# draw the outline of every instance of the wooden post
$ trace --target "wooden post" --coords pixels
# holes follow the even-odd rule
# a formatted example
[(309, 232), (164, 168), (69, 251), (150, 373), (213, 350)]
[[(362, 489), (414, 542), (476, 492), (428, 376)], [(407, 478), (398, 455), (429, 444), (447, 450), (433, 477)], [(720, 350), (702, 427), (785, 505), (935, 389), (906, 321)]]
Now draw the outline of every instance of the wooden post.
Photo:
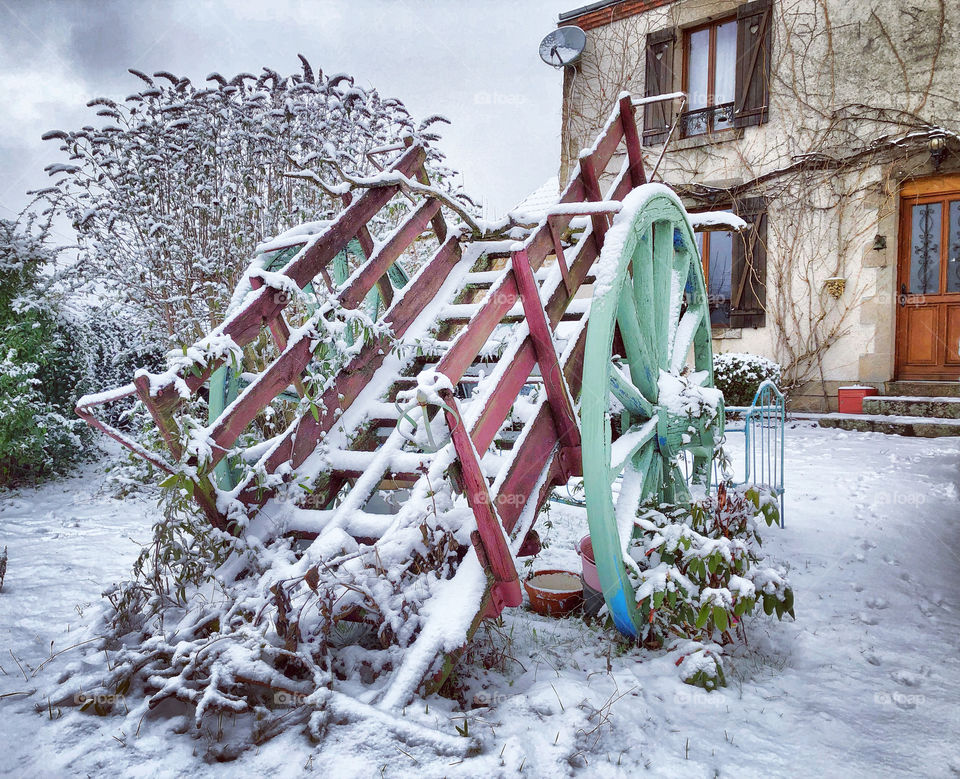
[(627, 95), (620, 99), (620, 121), (622, 125), (629, 163), (629, 173), (632, 185), (636, 187), (647, 183), (642, 157), (642, 148), (635, 117), (634, 109), (631, 96)]
[[(281, 312), (277, 313), (276, 317), (270, 319), (267, 324), (276, 345), (281, 353), (287, 348), (290, 332)], [(292, 383), (300, 397), (304, 397), (306, 393), (302, 380), (299, 375), (293, 378)], [(263, 279), (259, 277), (253, 276), (250, 279), (251, 288), (255, 290), (260, 289), (264, 284)]]
[(480, 460), (472, 439), (465, 426), (455, 398), (449, 389), (439, 391), (440, 397), (449, 408), (444, 411), (453, 442), (460, 464), (460, 474), (464, 490), (477, 522), (477, 530), (470, 536), (480, 561), (493, 578), (492, 594), (494, 615), (500, 613), (504, 607), (521, 605), (522, 593), (518, 576), (502, 525), (489, 494), (487, 483), (481, 469)]
[[(597, 201), (602, 200), (599, 183), (592, 156), (588, 155), (580, 159), (581, 176), (584, 184), (587, 201)], [(607, 216), (603, 214), (592, 214), (591, 220), (598, 244), (602, 249), (604, 235), (608, 229)]]
[(557, 351), (552, 339), (551, 330), (526, 251), (512, 252), (512, 265), (523, 308), (552, 412), (554, 416), (561, 445), (565, 447), (580, 447), (580, 434), (571, 398), (560, 368)]
[(561, 274), (567, 291), (572, 298), (575, 293), (572, 283), (569, 277), (568, 267), (562, 245), (560, 236), (551, 219), (548, 216), (547, 225), (553, 244), (554, 251)]

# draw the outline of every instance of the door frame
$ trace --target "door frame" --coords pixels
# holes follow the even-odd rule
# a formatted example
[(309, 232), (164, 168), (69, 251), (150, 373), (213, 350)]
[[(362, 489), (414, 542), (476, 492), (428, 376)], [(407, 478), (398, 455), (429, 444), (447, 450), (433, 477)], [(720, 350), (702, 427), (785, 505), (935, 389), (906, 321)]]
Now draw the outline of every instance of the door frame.
[[(918, 381), (955, 381), (960, 375), (960, 364), (952, 371), (945, 365), (942, 370), (923, 372), (905, 370), (905, 332), (906, 323), (900, 299), (902, 284), (909, 290), (909, 269), (911, 249), (912, 221), (910, 208), (914, 205), (945, 200), (953, 196), (960, 200), (960, 173), (951, 173), (912, 180), (904, 183), (900, 190), (897, 221), (898, 229), (894, 305), (894, 343), (895, 347), (894, 376), (895, 380)], [(933, 336), (939, 341), (941, 333), (946, 334), (946, 309), (942, 307), (937, 310), (937, 333)], [(949, 211), (941, 229), (947, 233), (941, 233), (941, 246), (948, 245), (949, 227)], [(945, 252), (941, 264), (941, 290), (943, 287), (943, 276), (947, 273), (948, 264)], [(948, 301), (931, 301), (932, 305), (942, 304)], [(951, 293), (951, 298), (955, 294), (960, 304), (960, 293)], [(937, 298), (946, 297), (938, 294)]]

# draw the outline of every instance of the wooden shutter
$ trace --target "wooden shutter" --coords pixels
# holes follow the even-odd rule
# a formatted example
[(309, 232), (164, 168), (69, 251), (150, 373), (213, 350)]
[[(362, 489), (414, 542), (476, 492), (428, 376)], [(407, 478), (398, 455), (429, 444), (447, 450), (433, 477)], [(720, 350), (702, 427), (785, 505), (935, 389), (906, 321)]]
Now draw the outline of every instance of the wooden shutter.
[[(673, 65), (674, 47), (676, 36), (673, 27), (647, 35), (646, 44), (645, 75), (645, 97), (672, 92), (673, 87)], [(665, 101), (644, 106), (644, 123), (643, 140), (645, 144), (661, 143), (666, 140), (672, 119), (670, 101)]]
[(741, 199), (735, 212), (749, 224), (749, 229), (734, 234), (731, 274), (731, 304), (730, 327), (765, 327), (765, 309), (767, 219), (766, 202), (764, 198)]
[(758, 0), (739, 6), (737, 13), (737, 55), (734, 121), (736, 128), (757, 125), (768, 121), (769, 105), (769, 91), (772, 45), (772, 0)]

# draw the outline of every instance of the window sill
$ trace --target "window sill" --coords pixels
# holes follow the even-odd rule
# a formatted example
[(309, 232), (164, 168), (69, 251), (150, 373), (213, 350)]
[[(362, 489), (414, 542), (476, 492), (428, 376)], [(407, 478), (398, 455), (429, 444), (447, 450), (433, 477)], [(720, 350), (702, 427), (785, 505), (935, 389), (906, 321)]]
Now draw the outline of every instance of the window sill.
[(713, 145), (729, 141), (741, 139), (744, 133), (744, 128), (731, 128), (729, 129), (709, 133), (705, 133), (675, 140), (672, 145), (673, 150), (677, 151), (690, 149)]
[(717, 340), (733, 340), (742, 338), (742, 328), (721, 327), (715, 326), (712, 329), (712, 339)]

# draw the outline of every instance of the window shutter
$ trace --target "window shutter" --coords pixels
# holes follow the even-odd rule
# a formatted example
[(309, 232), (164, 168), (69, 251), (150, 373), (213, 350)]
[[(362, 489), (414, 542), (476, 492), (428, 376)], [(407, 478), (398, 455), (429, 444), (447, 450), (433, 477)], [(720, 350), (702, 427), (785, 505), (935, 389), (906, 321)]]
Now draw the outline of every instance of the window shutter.
[(730, 327), (765, 327), (765, 306), (767, 220), (766, 202), (764, 198), (749, 198), (739, 202), (736, 211), (750, 226), (747, 230), (734, 234), (731, 276), (731, 304)]
[(734, 121), (736, 128), (757, 125), (768, 121), (769, 103), (769, 88), (772, 46), (772, 0), (758, 0), (739, 6), (737, 13), (737, 55)]
[[(675, 30), (670, 28), (647, 35), (646, 44), (645, 75), (645, 93), (647, 97), (671, 92), (673, 85), (673, 62), (675, 38)], [(645, 144), (656, 144), (666, 140), (672, 117), (670, 103), (666, 101), (644, 106), (644, 123), (643, 140)]]

